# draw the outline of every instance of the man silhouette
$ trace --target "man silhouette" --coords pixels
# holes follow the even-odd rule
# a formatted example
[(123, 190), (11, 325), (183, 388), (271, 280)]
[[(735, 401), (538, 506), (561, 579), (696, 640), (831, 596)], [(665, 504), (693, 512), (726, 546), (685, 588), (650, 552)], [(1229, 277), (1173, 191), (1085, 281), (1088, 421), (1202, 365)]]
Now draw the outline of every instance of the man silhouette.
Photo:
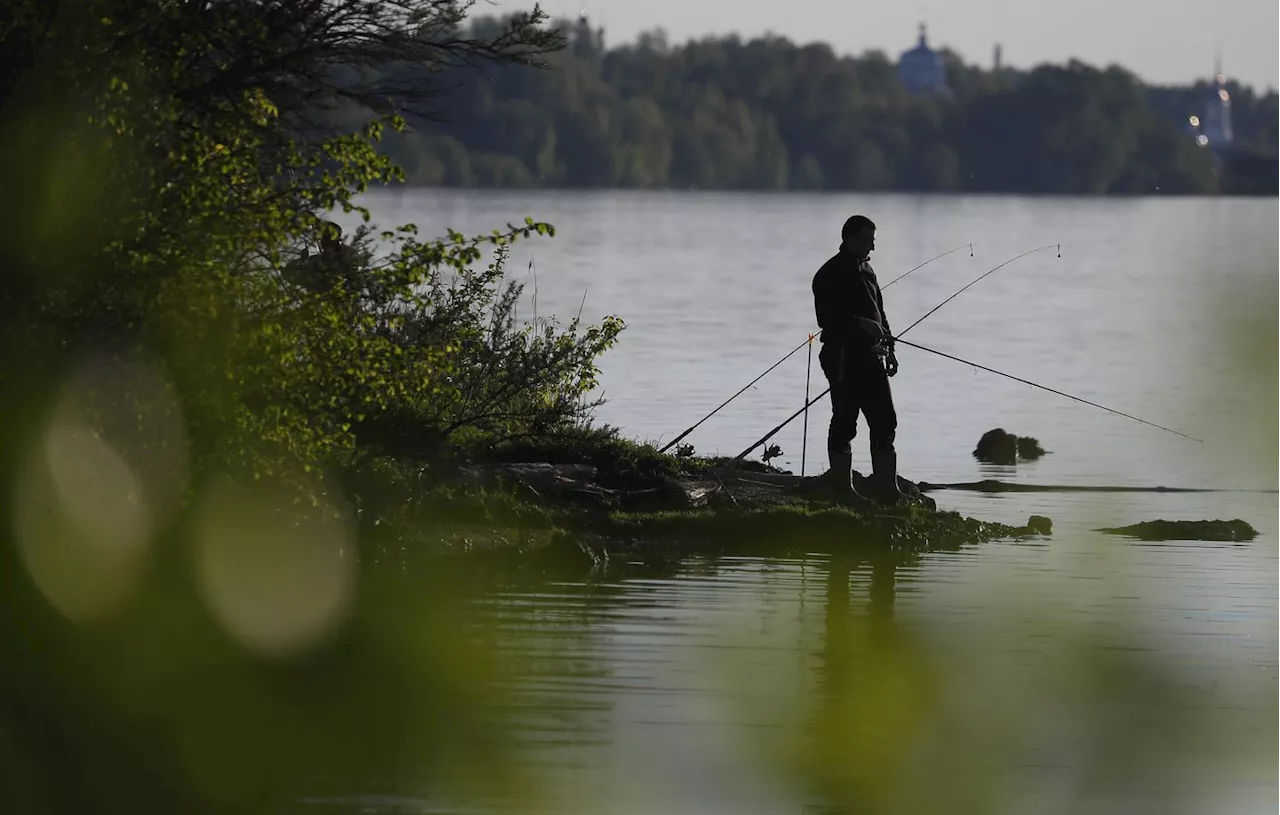
[(877, 497), (894, 501), (903, 497), (898, 487), (895, 442), (897, 419), (888, 379), (899, 371), (880, 287), (868, 259), (875, 246), (875, 224), (866, 216), (854, 215), (843, 224), (840, 250), (817, 271), (812, 283), (817, 321), (822, 331), (819, 361), (830, 386), (833, 412), (827, 442), (831, 476), (841, 488), (854, 489), (851, 480), (852, 462), (851, 443), (856, 434), (859, 412), (866, 416), (869, 431), (873, 489)]

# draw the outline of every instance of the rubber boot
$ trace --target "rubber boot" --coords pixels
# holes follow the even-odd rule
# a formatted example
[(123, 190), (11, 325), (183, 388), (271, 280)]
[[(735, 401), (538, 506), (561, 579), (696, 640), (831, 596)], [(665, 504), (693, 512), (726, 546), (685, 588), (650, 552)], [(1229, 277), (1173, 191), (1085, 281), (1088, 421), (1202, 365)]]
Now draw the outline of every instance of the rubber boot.
[(871, 455), (873, 471), (872, 480), (875, 486), (875, 499), (885, 503), (903, 503), (907, 501), (907, 496), (901, 492), (898, 484), (896, 463), (897, 459), (896, 450), (873, 450)]
[(852, 456), (850, 451), (828, 450), (830, 469), (827, 474), (827, 478), (833, 487), (839, 490), (852, 489), (851, 477), (852, 471)]
[(834, 496), (841, 502), (854, 507), (866, 507), (872, 503), (867, 496), (860, 492), (854, 484), (851, 452), (829, 452), (831, 468), (826, 475), (829, 480), (829, 486)]

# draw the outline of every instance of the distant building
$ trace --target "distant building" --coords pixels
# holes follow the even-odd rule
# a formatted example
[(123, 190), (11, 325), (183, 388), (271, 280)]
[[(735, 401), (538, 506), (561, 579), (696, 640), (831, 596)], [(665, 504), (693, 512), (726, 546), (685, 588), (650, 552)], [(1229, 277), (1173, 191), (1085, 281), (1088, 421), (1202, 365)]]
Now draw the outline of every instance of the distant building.
[(926, 27), (922, 22), (919, 27), (919, 38), (916, 47), (902, 53), (899, 60), (898, 73), (900, 81), (907, 91), (913, 94), (939, 94), (951, 99), (952, 93), (946, 81), (946, 70), (940, 55), (928, 47)]
[(1216, 61), (1214, 79), (1210, 84), (1204, 98), (1203, 107), (1199, 114), (1193, 113), (1188, 118), (1188, 132), (1193, 135), (1199, 145), (1217, 152), (1230, 148), (1234, 140), (1232, 121), (1230, 96), (1226, 86), (1225, 77), (1221, 70), (1220, 61)]
[(571, 43), (572, 50), (579, 58), (590, 60), (599, 59), (605, 52), (604, 27), (593, 29), (591, 23), (585, 10), (580, 12), (579, 17), (574, 27)]

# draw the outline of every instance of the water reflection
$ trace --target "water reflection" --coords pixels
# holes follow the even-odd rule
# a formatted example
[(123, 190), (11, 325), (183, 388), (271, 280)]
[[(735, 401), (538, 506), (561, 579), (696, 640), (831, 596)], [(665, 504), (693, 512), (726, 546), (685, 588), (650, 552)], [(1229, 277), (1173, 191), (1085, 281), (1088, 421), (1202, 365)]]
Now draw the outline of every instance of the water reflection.
[[(906, 688), (880, 688), (886, 679), (893, 683), (892, 664), (888, 664), (898, 634), (895, 613), (898, 568), (919, 558), (892, 547), (868, 547), (855, 552), (836, 552), (826, 559), (826, 590), (822, 644), (815, 664), (816, 688), (807, 752), (802, 762), (803, 771), (812, 781), (812, 795), (804, 812), (837, 815), (879, 811), (876, 775), (887, 769), (886, 762), (892, 762), (894, 734), (881, 731), (887, 723), (880, 715), (887, 713), (894, 719), (893, 703)], [(853, 585), (855, 574), (869, 572), (866, 601), (854, 601)]]
[(860, 555), (838, 553), (831, 556), (827, 562), (824, 638), (819, 663), (822, 667), (819, 685), (824, 699), (836, 698), (843, 692), (855, 663), (854, 633), (858, 612), (851, 602), (851, 577), (860, 565), (870, 566), (869, 592), (865, 608), (865, 619), (873, 624), (867, 627), (882, 634), (893, 624), (896, 593), (896, 571), (906, 556), (897, 550), (886, 548), (879, 550), (870, 550)]
[(866, 771), (901, 759), (887, 748), (903, 716), (916, 707), (920, 672), (901, 660), (896, 607), (899, 573), (918, 565), (919, 555), (884, 545), (786, 557), (700, 556), (633, 562), (598, 582), (554, 581), (532, 595), (494, 599), (494, 610), (511, 623), (502, 627), (514, 636), (500, 646), (523, 653), (518, 710), (508, 719), (526, 735), (523, 759), (562, 783), (561, 811), (732, 811), (737, 813), (791, 811), (857, 812), (857, 805), (892, 793)]
[[(447, 623), (491, 663), (490, 677), (467, 694), (490, 727), (511, 737), (502, 791), (473, 785), (465, 796), (403, 763), (377, 776), (354, 772), (325, 786), (338, 795), (308, 798), (302, 809), (347, 812), (623, 813), (656, 812), (813, 813), (1198, 812), (1206, 799), (1272, 800), (1265, 782), (1275, 743), (1260, 725), (1275, 708), (1261, 691), (1274, 690), (1275, 648), (1225, 641), (1206, 656), (1202, 631), (1186, 621), (1185, 608), (1202, 603), (1209, 584), (1193, 582), (1158, 613), (1165, 622), (1184, 621), (1159, 638), (1134, 628), (1135, 617), (1116, 605), (1085, 569), (1044, 570), (1045, 549), (994, 543), (947, 552), (916, 553), (883, 546), (781, 552), (640, 557), (597, 574), (553, 568), (492, 575), (485, 588), (450, 610)], [(1232, 625), (1275, 606), (1264, 577), (1231, 571)], [(996, 610), (1003, 594), (1030, 575), (1009, 572), (1024, 567), (1046, 579), (1033, 590), (1034, 604), (1012, 614)], [(1136, 546), (1124, 550), (1142, 575), (1170, 559), (1168, 550)], [(1189, 695), (1180, 676), (1189, 669), (1213, 678), (1212, 695)], [(1006, 570), (1004, 580), (973, 571), (990, 567)], [(399, 617), (394, 623), (409, 630), (428, 623)], [(1246, 566), (1247, 548), (1230, 551)]]

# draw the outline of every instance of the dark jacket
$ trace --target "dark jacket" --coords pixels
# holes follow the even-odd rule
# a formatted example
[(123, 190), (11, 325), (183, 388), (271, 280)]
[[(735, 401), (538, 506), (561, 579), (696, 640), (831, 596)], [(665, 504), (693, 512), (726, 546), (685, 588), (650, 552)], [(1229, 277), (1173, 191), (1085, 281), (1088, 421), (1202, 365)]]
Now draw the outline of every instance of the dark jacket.
[(856, 317), (863, 317), (879, 323), (887, 334), (891, 334), (889, 323), (884, 313), (883, 299), (876, 275), (867, 261), (857, 261), (852, 254), (843, 249), (822, 266), (815, 275), (812, 283), (817, 321), (822, 331), (821, 338), (823, 342), (855, 347), (872, 347), (874, 342), (857, 323)]

